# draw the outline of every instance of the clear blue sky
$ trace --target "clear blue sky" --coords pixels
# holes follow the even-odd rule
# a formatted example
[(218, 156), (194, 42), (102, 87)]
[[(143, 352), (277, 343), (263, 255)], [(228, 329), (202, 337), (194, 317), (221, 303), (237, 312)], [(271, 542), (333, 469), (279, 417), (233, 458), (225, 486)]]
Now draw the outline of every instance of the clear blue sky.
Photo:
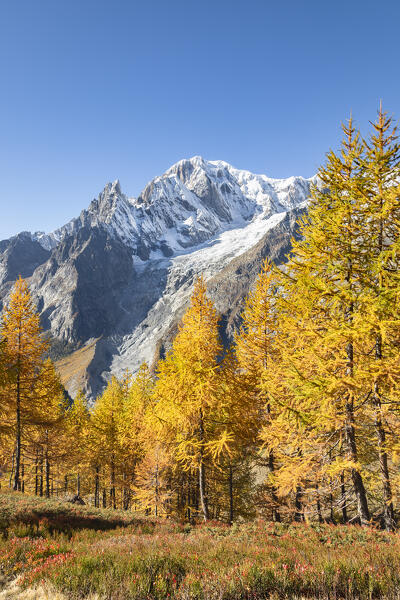
[(224, 159), (235, 166), (277, 177), (314, 174), (329, 147), (335, 147), (339, 138), (339, 122), (352, 112), (362, 127), (374, 117), (380, 97), (389, 111), (400, 117), (400, 49), (399, 40), (400, 2), (383, 0), (280, 0), (3, 0), (0, 4), (0, 87), (0, 240), (22, 230), (51, 230), (77, 215), (99, 192), (107, 181), (119, 178), (124, 192), (135, 197), (152, 177), (161, 173), (179, 159), (199, 154), (211, 160)]

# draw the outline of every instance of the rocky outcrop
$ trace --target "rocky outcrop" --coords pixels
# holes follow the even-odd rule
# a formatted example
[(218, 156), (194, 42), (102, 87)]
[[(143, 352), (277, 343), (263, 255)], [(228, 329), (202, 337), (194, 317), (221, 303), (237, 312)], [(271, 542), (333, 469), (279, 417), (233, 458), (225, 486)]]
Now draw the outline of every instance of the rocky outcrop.
[(44, 329), (50, 329), (55, 338), (60, 338), (72, 343), (83, 343), (91, 338), (112, 335), (125, 311), (120, 301), (124, 290), (134, 280), (134, 274), (131, 251), (117, 238), (111, 235), (102, 225), (95, 227), (82, 227), (78, 231), (63, 238), (53, 251), (48, 261), (36, 270), (30, 281), (30, 287), (40, 308)]

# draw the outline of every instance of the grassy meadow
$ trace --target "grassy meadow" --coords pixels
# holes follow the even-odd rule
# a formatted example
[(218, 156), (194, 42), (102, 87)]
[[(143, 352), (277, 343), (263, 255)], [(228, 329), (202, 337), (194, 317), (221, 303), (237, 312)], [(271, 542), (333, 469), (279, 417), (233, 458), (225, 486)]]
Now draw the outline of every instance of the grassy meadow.
[(338, 526), (314, 524), (275, 524), (261, 520), (248, 524), (226, 525), (210, 523), (193, 526), (168, 519), (133, 518), (131, 513), (90, 508), (15, 494), (1, 494), (0, 499), (2, 534), (0, 544), (0, 559), (2, 586), (17, 583), (21, 598), (30, 596), (29, 590), (38, 589), (49, 598), (116, 600), (159, 600), (163, 599), (190, 600), (232, 600), (274, 598), (400, 598), (400, 535), (356, 526)]

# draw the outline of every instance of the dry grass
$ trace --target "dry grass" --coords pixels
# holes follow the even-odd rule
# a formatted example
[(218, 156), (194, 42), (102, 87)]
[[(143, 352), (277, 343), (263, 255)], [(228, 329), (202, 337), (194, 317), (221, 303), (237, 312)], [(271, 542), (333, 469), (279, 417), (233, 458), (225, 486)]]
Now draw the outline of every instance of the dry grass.
[(94, 357), (97, 339), (77, 350), (68, 356), (57, 361), (56, 360), (55, 366), (60, 375), (63, 386), (72, 394), (85, 387), (87, 369)]
[(21, 537), (27, 536), (34, 537), (47, 536), (59, 533), (70, 535), (78, 530), (89, 529), (98, 531), (112, 530), (119, 527), (136, 526), (146, 524), (147, 527), (154, 527), (154, 522), (148, 518), (139, 518), (128, 511), (95, 508), (91, 506), (83, 506), (66, 502), (55, 498), (47, 499), (14, 492), (2, 492), (0, 496), (0, 533), (5, 538), (14, 536)]
[(330, 598), (352, 600), (390, 599), (397, 600), (400, 596), (400, 536), (352, 526), (306, 525), (276, 525), (262, 521), (231, 527), (214, 524), (190, 527), (171, 522), (159, 521), (151, 533), (145, 529), (129, 527), (106, 532), (79, 531), (70, 540), (61, 535), (46, 539), (12, 538), (0, 545), (0, 558), (4, 569), (12, 579), (19, 575), (18, 584), (38, 598), (57, 598), (55, 589), (69, 600), (89, 599), (112, 600), (249, 600), (315, 598)]
[[(0, 600), (68, 600), (64, 594), (53, 587), (44, 585), (35, 586), (27, 589), (23, 588), (18, 585), (18, 577), (12, 581), (8, 583), (0, 593)], [(98, 595), (96, 594), (87, 598), (87, 600), (100, 600)]]
[(3, 577), (3, 588), (0, 599), (27, 600), (211, 600), (270, 600), (310, 598), (345, 600), (400, 600), (400, 535), (360, 527), (311, 524), (275, 524), (260, 520), (231, 527), (216, 522), (195, 526), (167, 520), (134, 519), (130, 512), (108, 511), (64, 504), (53, 500), (42, 500), (18, 494), (0, 494), (0, 515), (8, 525), (0, 542), (0, 571)]
[(53, 588), (47, 588), (43, 586), (39, 586), (27, 589), (24, 589), (19, 586), (16, 578), (13, 581), (8, 583), (0, 593), (0, 600), (66, 600), (66, 596)]

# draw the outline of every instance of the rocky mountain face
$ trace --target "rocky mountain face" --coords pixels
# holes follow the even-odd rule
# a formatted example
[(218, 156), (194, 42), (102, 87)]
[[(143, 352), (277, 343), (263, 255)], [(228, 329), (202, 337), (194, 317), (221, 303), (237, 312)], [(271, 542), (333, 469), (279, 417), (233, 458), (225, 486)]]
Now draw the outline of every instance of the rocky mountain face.
[[(73, 396), (81, 386), (91, 397), (100, 392), (110, 374), (120, 375), (127, 370), (135, 372), (144, 360), (151, 363), (168, 349), (179, 321), (187, 305), (195, 278), (202, 273), (208, 283), (210, 294), (222, 316), (223, 336), (229, 340), (238, 324), (243, 299), (254, 282), (266, 255), (279, 264), (284, 261), (296, 228), (296, 219), (305, 207), (312, 180), (295, 177), (279, 180), (236, 169), (222, 161), (206, 161), (199, 156), (188, 160), (182, 160), (148, 184), (137, 199), (129, 198), (122, 192), (118, 181), (107, 184), (102, 193), (76, 218), (51, 234), (25, 232), (0, 243), (0, 299), (4, 302), (16, 277), (20, 274), (29, 279), (30, 288), (41, 315), (43, 326), (58, 342), (77, 349), (75, 365), (73, 355), (68, 361), (69, 373), (62, 373), (66, 387)], [(88, 356), (81, 365), (78, 357)], [(86, 345), (91, 352), (82, 351)]]
[(44, 248), (38, 241), (34, 240), (29, 232), (23, 232), (7, 240), (0, 241), (0, 286), (15, 281), (20, 275), (24, 278), (31, 277), (36, 268), (45, 262), (50, 256), (50, 252)]

